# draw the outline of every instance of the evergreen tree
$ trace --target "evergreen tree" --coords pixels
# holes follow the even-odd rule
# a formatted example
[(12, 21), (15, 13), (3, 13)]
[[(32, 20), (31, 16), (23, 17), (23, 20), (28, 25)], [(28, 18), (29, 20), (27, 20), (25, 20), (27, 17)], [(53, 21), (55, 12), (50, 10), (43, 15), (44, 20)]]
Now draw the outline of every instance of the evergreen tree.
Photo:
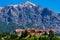
[(28, 36), (29, 33), (28, 33), (26, 29), (23, 33), (22, 31), (21, 38)]
[(50, 39), (51, 40), (53, 40), (54, 36), (55, 38), (55, 34), (51, 29), (49, 32), (49, 35), (48, 35)]
[(44, 35), (48, 35), (47, 31), (46, 33), (45, 31)]
[(28, 36), (29, 32), (28, 34), (27, 30), (25, 30), (25, 36), (24, 34), (25, 37)]

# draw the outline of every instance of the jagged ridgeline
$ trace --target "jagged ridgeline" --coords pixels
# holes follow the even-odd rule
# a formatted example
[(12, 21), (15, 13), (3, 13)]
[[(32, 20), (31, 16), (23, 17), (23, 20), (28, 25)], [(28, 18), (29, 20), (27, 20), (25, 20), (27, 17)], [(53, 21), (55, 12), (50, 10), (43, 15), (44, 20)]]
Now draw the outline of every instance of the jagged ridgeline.
[[(57, 31), (57, 33), (60, 33), (59, 29), (60, 30), (60, 14), (58, 14), (47, 8), (42, 8), (41, 6), (32, 3), (27, 1), (27, 2), (21, 4), (18, 4), (18, 5), (4, 6), (4, 7), (0, 7), (0, 21), (2, 21), (2, 23), (0, 22), (1, 24), (0, 24), (0, 29), (2, 31), (4, 30), (4, 31), (6, 30), (6, 31), (13, 31), (14, 29), (16, 29), (16, 28), (21, 28), (24, 29), (29, 27), (33, 27), (38, 29), (55, 29)], [(2, 23), (5, 25), (2, 25)], [(6, 23), (9, 23), (8, 25)], [(13, 26), (10, 26), (13, 25)], [(5, 23), (5, 22), (7, 22)], [(4, 29), (3, 29), (4, 28)], [(2, 29), (3, 29), (3, 30)]]

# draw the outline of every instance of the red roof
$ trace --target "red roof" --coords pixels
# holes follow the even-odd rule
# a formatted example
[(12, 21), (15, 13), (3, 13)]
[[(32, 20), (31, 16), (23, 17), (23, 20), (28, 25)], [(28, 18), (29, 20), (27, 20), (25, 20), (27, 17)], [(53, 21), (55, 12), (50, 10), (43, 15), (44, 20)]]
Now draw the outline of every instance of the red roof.
[[(38, 33), (49, 32), (49, 30), (38, 30), (34, 28), (28, 28), (27, 31), (30, 33)], [(26, 30), (21, 29), (16, 29), (15, 32), (18, 33), (25, 31)], [(56, 31), (52, 29), (52, 31), (56, 32)]]
[(17, 33), (25, 31), (21, 29), (16, 29), (15, 32)]

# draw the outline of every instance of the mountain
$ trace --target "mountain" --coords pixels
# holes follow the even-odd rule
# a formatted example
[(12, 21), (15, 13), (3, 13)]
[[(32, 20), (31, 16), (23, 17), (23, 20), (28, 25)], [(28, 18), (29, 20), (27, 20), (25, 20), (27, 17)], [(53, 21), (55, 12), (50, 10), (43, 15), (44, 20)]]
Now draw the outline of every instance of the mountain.
[[(39, 29), (45, 29), (43, 30), (50, 29), (54, 29), (58, 32), (56, 33), (60, 33), (59, 29), (60, 31), (60, 14), (58, 14), (54, 12), (48, 8), (43, 8), (39, 5), (34, 4), (28, 1), (27, 2), (20, 4), (16, 5), (12, 5), (8, 6), (0, 7), (0, 21), (2, 22), (6, 22), (8, 26), (9, 23), (14, 23), (18, 25), (17, 29), (18, 28), (22, 28), (25, 29), (31, 27), (33, 27)], [(12, 25), (11, 29), (12, 27), (13, 27)], [(1, 25), (0, 24), (0, 26), (1, 26)], [(16, 27), (15, 28), (16, 30)], [(7, 28), (7, 30), (8, 30), (8, 29)], [(12, 30), (13, 30), (14, 29), (12, 29)]]

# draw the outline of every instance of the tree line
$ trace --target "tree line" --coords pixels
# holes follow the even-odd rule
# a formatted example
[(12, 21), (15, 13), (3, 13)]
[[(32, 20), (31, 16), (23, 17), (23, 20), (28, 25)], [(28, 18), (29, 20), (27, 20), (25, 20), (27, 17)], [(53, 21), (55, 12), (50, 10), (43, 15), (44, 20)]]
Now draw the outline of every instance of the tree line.
[(60, 38), (56, 36), (54, 32), (51, 30), (50, 30), (48, 35), (45, 31), (45, 33), (41, 35), (36, 34), (32, 35), (27, 32), (27, 30), (26, 30), (23, 32), (22, 33), (20, 36), (14, 33), (10, 34), (11, 33), (1, 33), (0, 31), (0, 40), (60, 40)]

